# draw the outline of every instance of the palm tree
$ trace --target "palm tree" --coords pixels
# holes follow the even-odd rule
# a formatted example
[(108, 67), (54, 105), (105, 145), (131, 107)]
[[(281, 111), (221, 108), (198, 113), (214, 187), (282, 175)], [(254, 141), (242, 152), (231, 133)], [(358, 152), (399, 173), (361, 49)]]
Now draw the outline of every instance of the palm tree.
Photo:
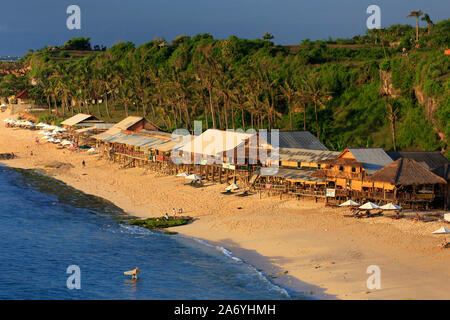
[(285, 80), (283, 85), (280, 87), (281, 91), (282, 92), (286, 99), (289, 112), (289, 116), (290, 130), (293, 130), (293, 117), (294, 109), (293, 111), (294, 102), (293, 100), (296, 93), (295, 87), (294, 86), (292, 82), (292, 77), (290, 73)]
[(416, 41), (419, 41), (419, 17), (423, 14), (421, 10), (417, 11), (411, 11), (407, 17), (415, 17), (417, 21), (416, 24)]
[(320, 135), (317, 106), (322, 106), (320, 107), (325, 108), (325, 102), (331, 99), (331, 93), (323, 89), (317, 74), (313, 72), (308, 79), (303, 79), (303, 88), (305, 92), (307, 99), (314, 104), (315, 117), (316, 123), (316, 136), (320, 141)]
[(428, 35), (430, 35), (431, 29), (434, 25), (434, 24), (429, 15), (427, 14), (425, 14), (421, 19), (421, 20), (426, 22), (428, 25)]
[(398, 105), (395, 101), (392, 101), (386, 100), (386, 107), (387, 115), (390, 121), (391, 132), (394, 152), (395, 151), (397, 151), (396, 146), (396, 130), (395, 124), (396, 126), (396, 120), (398, 119), (399, 111), (400, 111)]

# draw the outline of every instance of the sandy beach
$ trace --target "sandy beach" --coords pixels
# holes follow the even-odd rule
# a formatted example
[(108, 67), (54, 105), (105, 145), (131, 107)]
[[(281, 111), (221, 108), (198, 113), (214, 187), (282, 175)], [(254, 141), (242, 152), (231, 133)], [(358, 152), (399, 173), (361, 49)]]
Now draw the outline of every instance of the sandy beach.
[[(47, 169), (48, 174), (86, 193), (105, 198), (123, 209), (129, 214), (141, 217), (158, 216), (183, 208), (183, 214), (197, 218), (192, 224), (172, 229), (181, 234), (202, 239), (225, 248), (262, 271), (277, 284), (290, 289), (323, 299), (450, 299), (450, 249), (441, 250), (438, 246), (444, 238), (430, 233), (444, 225), (437, 222), (414, 222), (410, 219), (395, 220), (388, 217), (358, 219), (342, 217), (348, 210), (324, 207), (324, 204), (312, 201), (287, 199), (254, 195), (243, 198), (220, 194), (226, 185), (207, 183), (204, 188), (196, 188), (186, 185), (183, 178), (161, 175), (138, 168), (122, 169), (94, 155), (57, 148), (55, 144), (35, 144), (36, 131), (4, 127), (3, 120), (10, 115), (6, 112), (0, 114), (0, 153), (15, 152), (17, 159), (1, 161), (9, 166), (21, 168), (44, 168), (47, 164), (57, 161), (68, 165), (53, 169)], [(370, 275), (366, 271), (371, 264), (381, 268), (381, 289), (367, 289), (366, 282)], [(86, 167), (81, 167), (84, 159)]]

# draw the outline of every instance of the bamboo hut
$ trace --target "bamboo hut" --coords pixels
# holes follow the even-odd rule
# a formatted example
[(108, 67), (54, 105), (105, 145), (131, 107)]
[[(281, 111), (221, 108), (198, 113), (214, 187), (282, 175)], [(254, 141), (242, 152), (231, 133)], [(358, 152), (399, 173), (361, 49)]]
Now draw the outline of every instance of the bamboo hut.
[(430, 203), (443, 204), (445, 200), (446, 180), (433, 173), (414, 160), (406, 158), (401, 158), (378, 171), (368, 178), (368, 181), (383, 185), (384, 200), (388, 200), (412, 207), (428, 207)]

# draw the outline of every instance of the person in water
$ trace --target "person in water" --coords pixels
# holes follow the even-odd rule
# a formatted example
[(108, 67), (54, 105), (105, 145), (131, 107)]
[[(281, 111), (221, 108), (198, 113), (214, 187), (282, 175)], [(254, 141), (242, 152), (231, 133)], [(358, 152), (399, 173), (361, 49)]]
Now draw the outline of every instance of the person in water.
[(136, 279), (138, 279), (138, 275), (137, 275), (139, 270), (137, 266), (136, 268), (132, 270), (132, 279), (138, 280)]

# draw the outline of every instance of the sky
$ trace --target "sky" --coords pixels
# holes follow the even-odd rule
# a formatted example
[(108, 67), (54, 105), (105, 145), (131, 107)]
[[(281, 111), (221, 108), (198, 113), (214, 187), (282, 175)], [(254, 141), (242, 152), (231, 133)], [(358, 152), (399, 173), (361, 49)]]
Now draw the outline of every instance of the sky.
[[(71, 38), (83, 36), (91, 38), (92, 45), (100, 44), (109, 47), (120, 41), (133, 41), (137, 46), (161, 36), (170, 42), (178, 35), (193, 35), (201, 33), (209, 33), (219, 40), (233, 35), (243, 38), (253, 39), (260, 38), (266, 32), (273, 33), (275, 44), (298, 44), (305, 38), (313, 40), (333, 38), (347, 38), (366, 33), (366, 21), (369, 16), (366, 12), (368, 5), (378, 5), (381, 10), (381, 28), (398, 23), (415, 25), (415, 19), (406, 17), (410, 11), (421, 9), (424, 13), (428, 13), (434, 22), (450, 18), (450, 1), (446, 0), (263, 0), (69, 0), (2, 0), (0, 7), (0, 56), (11, 55), (24, 55), (31, 49), (40, 49), (47, 45), (61, 45)], [(66, 25), (66, 21), (69, 16), (66, 12), (69, 5), (78, 5), (81, 10), (81, 30), (69, 30)], [(421, 26), (426, 26), (424, 22), (420, 21)]]

